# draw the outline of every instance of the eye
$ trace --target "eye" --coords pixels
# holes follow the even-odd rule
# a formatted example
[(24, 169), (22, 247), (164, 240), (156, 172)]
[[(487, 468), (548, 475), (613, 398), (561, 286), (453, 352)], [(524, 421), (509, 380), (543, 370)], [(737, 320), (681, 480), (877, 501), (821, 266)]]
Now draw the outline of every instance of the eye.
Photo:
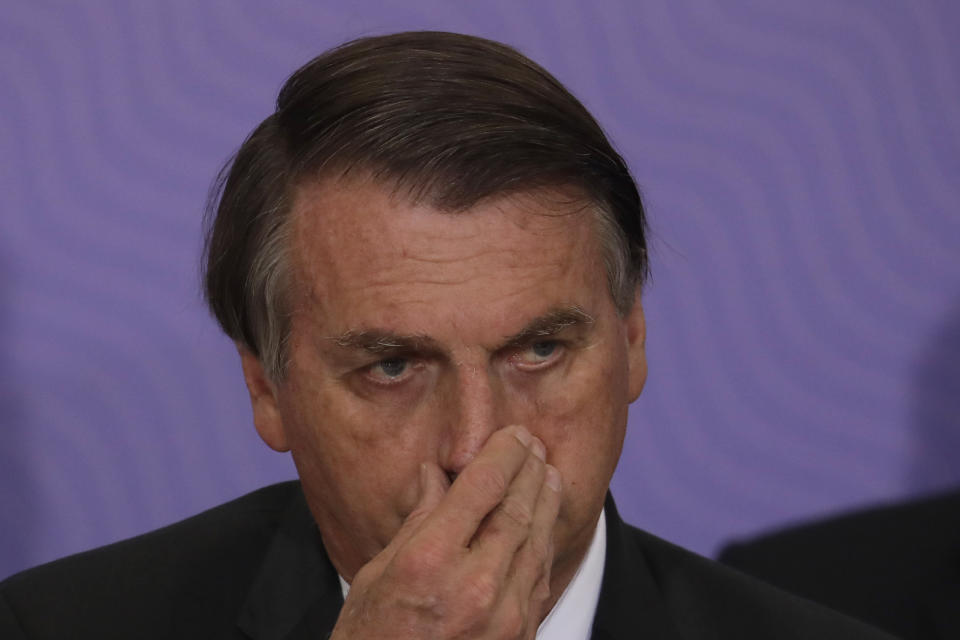
[(535, 343), (531, 346), (531, 350), (536, 357), (541, 358), (547, 358), (553, 354), (556, 350), (557, 346), (556, 342), (549, 341)]
[(560, 342), (555, 340), (544, 340), (531, 343), (518, 351), (514, 358), (515, 361), (521, 369), (532, 370), (540, 369), (556, 361), (562, 354), (563, 348)]
[(411, 362), (407, 358), (395, 357), (379, 361), (369, 366), (366, 373), (372, 380), (380, 384), (396, 384), (404, 380), (410, 375), (412, 368)]

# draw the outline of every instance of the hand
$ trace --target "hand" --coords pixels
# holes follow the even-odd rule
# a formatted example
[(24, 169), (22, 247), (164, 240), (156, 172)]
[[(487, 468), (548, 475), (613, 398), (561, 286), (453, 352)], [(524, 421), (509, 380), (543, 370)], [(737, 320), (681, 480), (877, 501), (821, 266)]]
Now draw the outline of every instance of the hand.
[(412, 638), (422, 639), (471, 638), (533, 639), (550, 593), (550, 573), (553, 557), (552, 534), (560, 503), (561, 474), (545, 461), (545, 446), (524, 428), (515, 426), (496, 431), (473, 460), (449, 486), (445, 473), (435, 463), (421, 465), (420, 500), (389, 545), (356, 573), (331, 639), (358, 640), (365, 638)]

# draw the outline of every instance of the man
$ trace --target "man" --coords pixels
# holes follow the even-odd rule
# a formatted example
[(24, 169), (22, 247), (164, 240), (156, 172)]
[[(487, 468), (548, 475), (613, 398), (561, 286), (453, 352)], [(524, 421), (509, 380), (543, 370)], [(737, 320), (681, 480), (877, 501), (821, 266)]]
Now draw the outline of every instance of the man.
[(534, 638), (649, 638), (752, 637), (878, 638), (854, 622), (765, 587), (623, 524), (606, 492), (622, 446), (628, 406), (641, 392), (646, 376), (644, 320), (639, 295), (647, 269), (644, 212), (630, 172), (586, 110), (549, 74), (510, 48), (478, 38), (444, 33), (410, 33), (355, 41), (318, 57), (295, 73), (281, 90), (276, 110), (245, 141), (227, 172), (208, 239), (207, 298), (223, 329), (238, 345), (257, 430), (269, 447), (292, 454), (301, 483), (275, 486), (159, 532), (12, 577), (1, 589), (8, 636), (39, 637), (463, 638)]
[(907, 640), (946, 640), (960, 637), (960, 491), (954, 490), (915, 500), (880, 506), (788, 528), (727, 546), (720, 555), (721, 561), (777, 586), (868, 622)]

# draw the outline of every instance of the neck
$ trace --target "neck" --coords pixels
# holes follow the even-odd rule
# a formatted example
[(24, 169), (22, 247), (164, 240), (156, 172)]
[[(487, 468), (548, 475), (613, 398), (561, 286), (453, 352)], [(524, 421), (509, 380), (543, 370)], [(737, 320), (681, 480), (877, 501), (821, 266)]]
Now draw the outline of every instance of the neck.
[[(597, 539), (600, 521), (604, 516), (602, 510), (596, 522), (590, 530), (585, 543), (555, 559), (551, 570), (550, 595), (543, 604), (540, 613), (539, 622), (542, 623), (550, 614), (578, 576), (584, 565), (588, 563), (596, 565), (593, 570), (602, 572), (605, 548), (592, 549), (594, 544), (599, 545), (604, 541)], [(590, 556), (600, 555), (595, 560)], [(598, 582), (601, 576), (596, 576)]]

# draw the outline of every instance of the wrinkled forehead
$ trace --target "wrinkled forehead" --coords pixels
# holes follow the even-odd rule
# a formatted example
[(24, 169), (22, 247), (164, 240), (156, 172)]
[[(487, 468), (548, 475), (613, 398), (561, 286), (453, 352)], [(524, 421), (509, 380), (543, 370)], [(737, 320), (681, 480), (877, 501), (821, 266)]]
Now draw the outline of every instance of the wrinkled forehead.
[(409, 236), (413, 226), (437, 252), (461, 237), (485, 236), (495, 243), (504, 232), (499, 226), (488, 224), (495, 217), (502, 217), (518, 230), (536, 236), (567, 235), (579, 237), (588, 227), (595, 227), (596, 206), (579, 188), (568, 186), (541, 187), (528, 190), (516, 190), (486, 197), (464, 208), (454, 210), (438, 207), (426, 196), (415, 194), (391, 181), (379, 180), (367, 174), (355, 176), (303, 181), (295, 190), (292, 198), (291, 221), (295, 253), (304, 258), (325, 246), (338, 246), (343, 243), (355, 244), (362, 240), (373, 245), (399, 240), (398, 236)]
[[(314, 281), (329, 294), (342, 285), (376, 283), (379, 272), (405, 273), (410, 279), (466, 277), (474, 266), (478, 269), (501, 265), (508, 268), (561, 271), (573, 256), (597, 255), (596, 213), (590, 202), (574, 189), (557, 188), (522, 191), (487, 198), (466, 209), (453, 211), (439, 209), (422, 200), (418, 202), (392, 185), (369, 179), (339, 179), (303, 183), (296, 192), (291, 213), (291, 244), (295, 278), (301, 283)], [(367, 280), (356, 280), (362, 274)]]

